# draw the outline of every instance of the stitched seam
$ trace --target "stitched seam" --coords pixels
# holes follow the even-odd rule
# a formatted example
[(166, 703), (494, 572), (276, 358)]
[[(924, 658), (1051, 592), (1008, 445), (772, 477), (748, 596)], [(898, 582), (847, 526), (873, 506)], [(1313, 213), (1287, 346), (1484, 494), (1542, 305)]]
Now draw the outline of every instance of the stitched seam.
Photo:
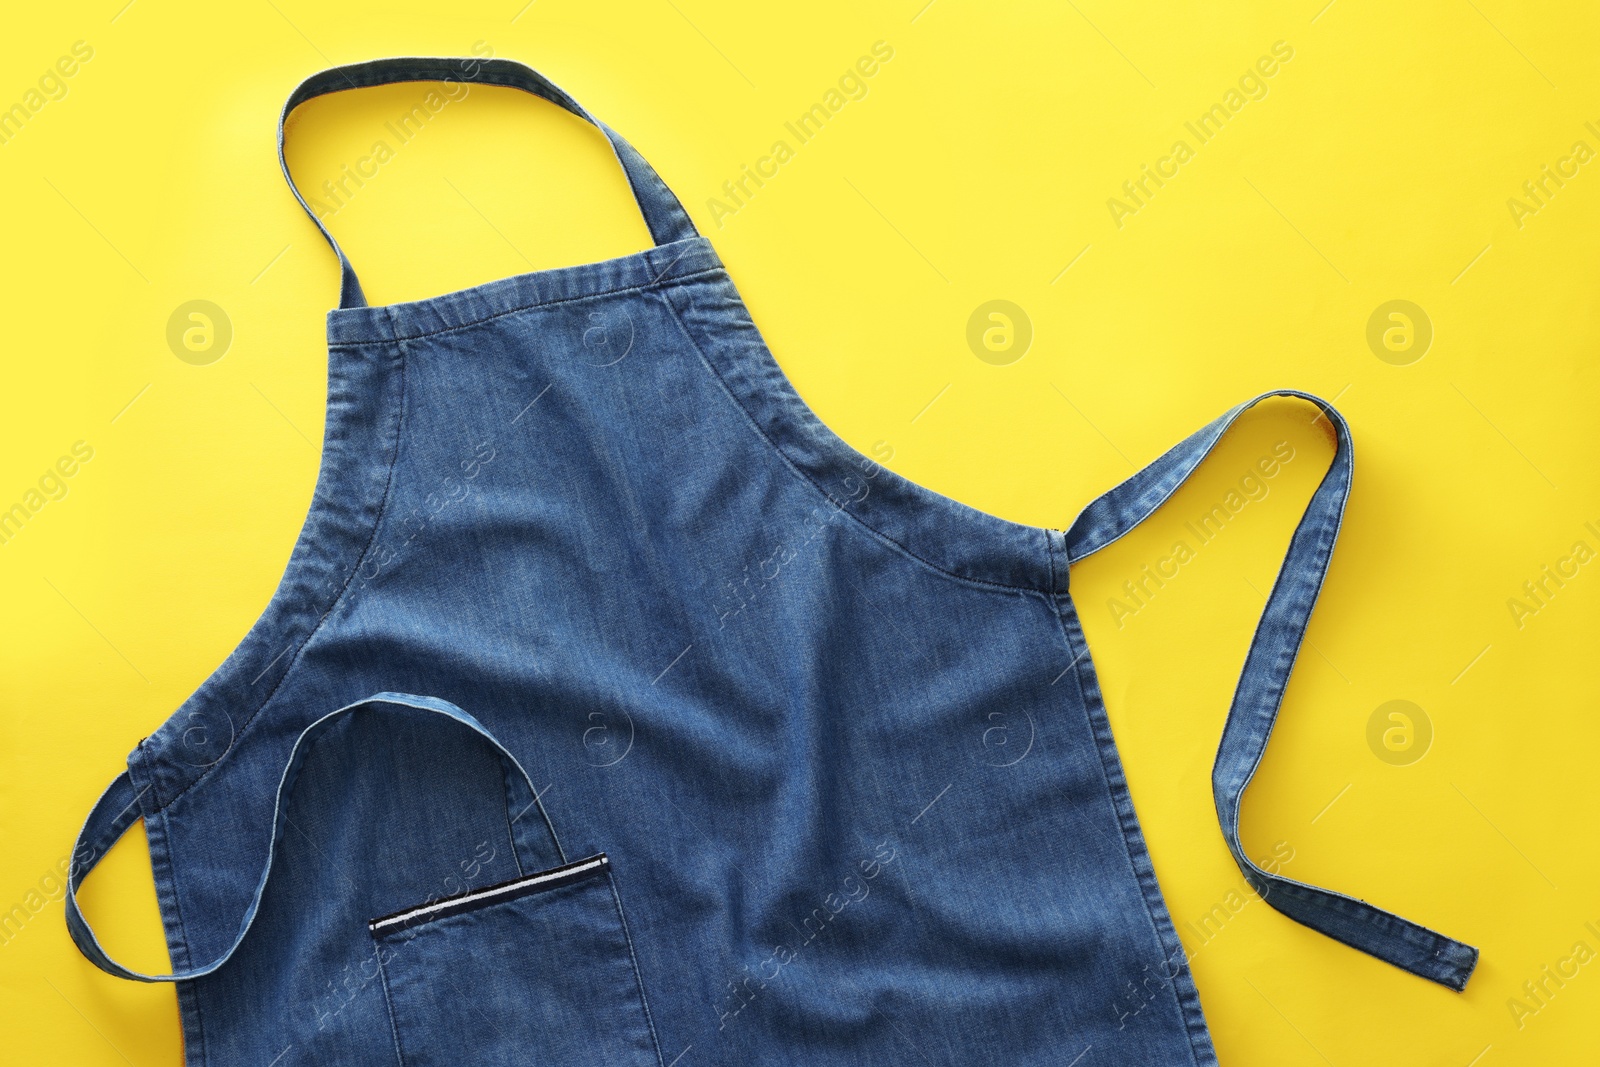
[(658, 1036), (643, 988), (642, 978), (633, 942), (612, 873), (606, 870), (606, 881), (610, 889), (617, 912), (620, 926), (628, 950), (640, 1003), (651, 1040), (656, 1052), (658, 1067), (662, 1067), (664, 1061)]
[(396, 1056), (396, 1061), (399, 1067), (405, 1067), (405, 1061), (400, 1046), (398, 1034), (398, 1020), (392, 997), (387, 980), (386, 969), (382, 956), (382, 945), (374, 941), (375, 958), (378, 962), (380, 981), (391, 1026), (391, 1036)]
[[(192, 965), (192, 958), (185, 925), (182, 918), (181, 901), (175, 864), (171, 854), (171, 838), (168, 814), (163, 808), (156, 814), (162, 824), (162, 863), (171, 891), (174, 918), (177, 926), (178, 939), (183, 949), (182, 969), (189, 969)], [(205, 1034), (197, 987), (191, 983), (184, 983), (179, 991), (189, 1000), (198, 1047), (191, 1062), (203, 1066), (207, 1063)], [(185, 1041), (185, 1063), (191, 1061), (191, 1051)], [(187, 1039), (187, 1024), (183, 1028)]]
[[(449, 76), (457, 73), (454, 64), (458, 61), (451, 57), (393, 57), (397, 59), (413, 59), (425, 61), (420, 74), (395, 77), (379, 71), (357, 72), (353, 78), (348, 68), (357, 64), (329, 68), (310, 78), (297, 89), (295, 95), (308, 84), (313, 88), (307, 95), (296, 100), (285, 114), (285, 118), (301, 105), (319, 97), (341, 92), (399, 84), (452, 81)], [(594, 124), (577, 102), (552, 85), (547, 86), (527, 81), (519, 75), (496, 72), (483, 68), (478, 75), (465, 81), (517, 89), (569, 111), (574, 107), (579, 108), (574, 114)], [(331, 76), (337, 73), (346, 84), (333, 84)], [(320, 87), (325, 75), (328, 88)], [(422, 69), (435, 63), (438, 69)]]
[(718, 384), (723, 392), (745, 418), (748, 423), (793, 474), (823, 497), (838, 512), (844, 515), (872, 536), (937, 574), (960, 583), (988, 589), (1043, 595), (1037, 588), (973, 578), (954, 573), (922, 557), (846, 508), (795, 463), (792, 459), (772, 438), (744, 405), (709, 359), (683, 319), (680, 311), (663, 287), (659, 294), (671, 312), (681, 332), (694, 348), (702, 363)]
[(234, 744), (224, 755), (160, 806), (164, 810), (205, 779), (217, 768), (225, 764), (229, 755), (238, 748), (246, 733), (290, 675), (305, 649), (333, 612), (343, 601), (352, 581), (375, 541), (387, 512), (394, 480), (394, 473), (404, 441), (408, 381), (407, 368), (408, 360), (402, 346), (397, 343), (395, 347), (400, 359), (399, 415), (396, 421), (395, 443), (390, 455), (384, 488), (378, 511), (366, 543), (356, 557), (338, 593), (299, 645), (278, 680), (266, 696), (239, 728)]
[[(1437, 951), (1415, 961), (1400, 961), (1387, 957), (1375, 955), (1368, 949), (1337, 932), (1318, 927), (1307, 926), (1324, 936), (1343, 944), (1369, 957), (1386, 963), (1423, 978), (1438, 982), (1458, 991), (1465, 987), (1465, 978), (1458, 981), (1452, 977), (1440, 977), (1456, 969), (1452, 964), (1446, 964), (1441, 968), (1429, 968), (1428, 962), (1442, 960)], [(1476, 965), (1476, 958), (1472, 968), (1468, 969), (1467, 978)]]
[[(1304, 613), (1304, 624), (1301, 628), (1300, 639), (1290, 653), (1291, 658), (1281, 684), (1277, 686), (1276, 701), (1267, 730), (1269, 737), (1272, 730), (1276, 726), (1289, 683), (1305, 642), (1306, 631), (1322, 592), (1331, 563), (1331, 558), (1343, 525), (1343, 505), (1335, 510), (1331, 522), (1324, 522), (1316, 532), (1318, 540), (1314, 571), (1317, 575), (1316, 588), (1312, 591), (1309, 603)], [(1232, 817), (1236, 832), (1243, 795), (1253, 781), (1265, 756), (1267, 745), (1263, 744), (1241, 782), (1236, 803), (1232, 804)], [(1353, 451), (1349, 465), (1335, 486), (1335, 496), (1343, 496), (1347, 501), (1353, 479)], [(1329, 469), (1306, 505), (1307, 513), (1315, 504), (1317, 495), (1321, 492), (1338, 461), (1337, 449)], [(1266, 618), (1266, 606), (1253, 629), (1247, 652), (1246, 663), (1249, 657), (1248, 650), (1254, 647)], [(1269, 604), (1272, 592), (1276, 592), (1283, 573), (1283, 564), (1280, 564), (1279, 574), (1268, 597)], [(1295, 534), (1291, 534), (1289, 549), (1285, 549), (1285, 561), (1294, 544)]]
[[(1100, 705), (1107, 732), (1105, 741), (1100, 736), (1093, 707), (1084, 683), (1084, 672), (1093, 670), (1086, 637), (1083, 659), (1078, 657), (1071, 628), (1066, 625), (1058, 599), (1052, 599), (1052, 606), (1061, 634), (1074, 661), (1072, 671), (1091, 729), (1105, 785), (1127, 858), (1153, 935), (1165, 952), (1169, 949), (1154, 911), (1158, 904), (1165, 913), (1166, 906), (1160, 895), (1159, 884), (1155, 884), (1156, 900), (1152, 901), (1134, 856), (1132, 835), (1117, 802), (1118, 789), (1111, 780), (1108, 751), (1115, 755), (1115, 743), (1110, 734), (1109, 717), (1101, 700)], [(1211, 1048), (1211, 1040), (1203, 1021), (1203, 1007), (1200, 1020), (1193, 1019), (1175, 978), (1169, 978), (1166, 984), (1174, 998), (1174, 1003), (1189, 1038), (1189, 1053), (1194, 1067), (1201, 1067), (1200, 1052)], [(1137, 832), (1137, 817), (1124, 773), (1121, 789), (1135, 823), (1132, 829)], [(1188, 985), (1194, 986), (1187, 956), (1180, 939), (1178, 949), (1183, 959), (1183, 974), (1188, 975)], [(1148, 858), (1148, 845), (1143, 845), (1144, 850)], [(1195, 1007), (1199, 1008), (1197, 990)], [(1208, 1053), (1214, 1059), (1214, 1050)]]
[[(543, 796), (534, 784), (534, 780), (530, 777), (527, 781), (528, 787), (533, 797), (533, 804), (537, 809), (548, 832), (555, 849), (557, 858), (562, 865), (569, 862), (550, 813), (545, 805)], [(522, 814), (526, 815), (526, 808)], [(526, 774), (526, 768), (522, 769)], [(523, 816), (519, 814), (518, 819)]]
[(1045, 542), (1050, 564), (1049, 575), (1049, 596), (1052, 604), (1058, 596), (1057, 588), (1056, 561), (1056, 555), (1052, 537), (1046, 531)]
[[(1271, 399), (1290, 398), (1307, 401), (1327, 415), (1332, 409), (1330, 405), (1314, 395), (1290, 388), (1279, 388), (1262, 395), (1234, 411), (1226, 412), (1220, 421), (1231, 420), (1208, 445), (1187, 471), (1175, 471), (1176, 479), (1162, 490), (1158, 500), (1140, 517), (1114, 536), (1074, 556), (1068, 544), (1069, 562), (1077, 562), (1115, 543), (1130, 534), (1158, 511), (1176, 494), (1178, 490), (1209, 458), (1239, 418), (1260, 402)], [(1064, 532), (1069, 532), (1090, 508), (1136, 479), (1146, 470), (1182, 449), (1188, 438), (1168, 449), (1154, 460), (1085, 505)], [(1352, 451), (1351, 460), (1353, 467), (1353, 447), (1350, 442), (1348, 428), (1341, 434), (1336, 427), (1335, 432)]]
[(421, 339), (473, 328), (485, 323), (533, 309), (560, 306), (623, 293), (663, 288), (668, 285), (692, 281), (710, 274), (721, 272), (723, 268), (718, 266), (668, 278), (657, 278), (641, 284), (610, 288), (580, 295), (543, 301), (534, 301), (488, 315), (470, 322), (418, 333), (396, 334), (391, 338), (357, 341), (338, 341), (338, 347), (355, 347)]
[(517, 848), (515, 832), (510, 809), (510, 802), (511, 784), (509, 780), (512, 770), (504, 759), (498, 759), (501, 766), (501, 779), (502, 793), (505, 803), (505, 818), (508, 837), (507, 844), (519, 877), (523, 877), (526, 873), (522, 865)]
[[(1461, 943), (1443, 934), (1343, 893), (1276, 876), (1267, 875), (1264, 880), (1269, 883), (1269, 892), (1263, 895), (1270, 899), (1274, 892), (1290, 897), (1302, 903), (1346, 918), (1359, 919), (1402, 941), (1432, 958), (1442, 958), (1443, 952)], [(1393, 962), (1363, 947), (1364, 953), (1386, 962)], [(1329, 936), (1344, 940), (1317, 927), (1311, 927)]]

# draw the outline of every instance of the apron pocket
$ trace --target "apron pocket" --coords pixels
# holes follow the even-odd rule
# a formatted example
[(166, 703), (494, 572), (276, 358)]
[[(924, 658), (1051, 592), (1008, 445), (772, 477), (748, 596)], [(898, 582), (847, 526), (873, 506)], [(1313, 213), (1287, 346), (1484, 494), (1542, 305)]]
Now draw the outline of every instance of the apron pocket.
[(534, 1064), (562, 1067), (605, 1063), (610, 1067), (660, 1067), (661, 1061), (609, 862), (604, 854), (402, 911), (369, 922), (389, 1002), (397, 1050), (404, 1067), (470, 1064), (487, 1067)]

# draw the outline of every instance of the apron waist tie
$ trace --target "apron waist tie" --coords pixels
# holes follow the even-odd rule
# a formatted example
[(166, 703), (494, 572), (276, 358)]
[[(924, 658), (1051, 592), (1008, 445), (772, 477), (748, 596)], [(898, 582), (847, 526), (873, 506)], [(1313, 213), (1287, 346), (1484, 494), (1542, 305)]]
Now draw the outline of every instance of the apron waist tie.
[(1298, 390), (1276, 390), (1239, 405), (1183, 441), (1148, 466), (1085, 507), (1064, 535), (1069, 565), (1123, 537), (1150, 516), (1188, 479), (1242, 413), (1265, 399), (1282, 396), (1300, 398), (1315, 404), (1335, 431), (1336, 455), (1297, 527), (1254, 634), (1222, 734), (1212, 774), (1215, 805), (1226, 843), (1249, 885), (1279, 912), (1328, 936), (1417, 975), (1461, 992), (1477, 963), (1479, 950), (1350, 896), (1299, 882), (1265, 870), (1247, 856), (1240, 843), (1239, 825), (1242, 796), (1262, 759), (1313, 609), (1325, 577), (1350, 490), (1353, 455), (1349, 429), (1343, 417), (1326, 401)]

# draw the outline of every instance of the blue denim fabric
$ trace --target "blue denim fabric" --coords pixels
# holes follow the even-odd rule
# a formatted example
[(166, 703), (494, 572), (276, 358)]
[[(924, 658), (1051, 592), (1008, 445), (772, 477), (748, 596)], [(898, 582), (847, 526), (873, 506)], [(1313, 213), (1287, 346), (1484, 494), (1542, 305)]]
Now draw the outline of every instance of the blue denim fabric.
[[(315, 498), (279, 588), (237, 649), (132, 756), (85, 823), (66, 907), (71, 936), (94, 964), (129, 979), (177, 982), (189, 1064), (524, 1064), (576, 1065), (1215, 1064), (1197, 993), (1139, 829), (1069, 587), (1070, 565), (1130, 531), (1171, 496), (1248, 404), (1229, 412), (1087, 507), (1066, 531), (1007, 523), (913, 484), (852, 449), (817, 420), (779, 370), (715, 252), (647, 164), (606, 127), (657, 245), (621, 259), (528, 274), (417, 302), (369, 308), (344, 254), (341, 306), (329, 314), (328, 418)], [(1254, 638), (1215, 761), (1214, 792), (1224, 839), (1252, 887), (1283, 914), (1418, 975), (1461, 990), (1477, 951), (1355, 899), (1263, 871), (1239, 847), (1239, 800), (1262, 756), (1338, 532), (1353, 467), (1348, 427), (1326, 402), (1315, 403), (1339, 439), (1334, 459), (1296, 532)], [(108, 958), (78, 910), (75, 893), (92, 864), (137, 819), (144, 819), (174, 973), (138, 975)], [(505, 60), (391, 59), (324, 72), (297, 89), (284, 111), (319, 93), (395, 81), (451, 79), (515, 86), (590, 117), (535, 72)]]

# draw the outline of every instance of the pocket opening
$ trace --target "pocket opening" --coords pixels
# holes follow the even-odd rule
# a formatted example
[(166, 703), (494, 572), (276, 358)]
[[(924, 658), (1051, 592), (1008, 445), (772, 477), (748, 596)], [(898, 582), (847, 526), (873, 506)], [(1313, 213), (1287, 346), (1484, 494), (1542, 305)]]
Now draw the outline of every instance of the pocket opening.
[(369, 931), (375, 936), (397, 932), (429, 922), (537, 893), (549, 891), (604, 872), (610, 864), (605, 852), (593, 856), (519, 878), (468, 891), (369, 920)]

